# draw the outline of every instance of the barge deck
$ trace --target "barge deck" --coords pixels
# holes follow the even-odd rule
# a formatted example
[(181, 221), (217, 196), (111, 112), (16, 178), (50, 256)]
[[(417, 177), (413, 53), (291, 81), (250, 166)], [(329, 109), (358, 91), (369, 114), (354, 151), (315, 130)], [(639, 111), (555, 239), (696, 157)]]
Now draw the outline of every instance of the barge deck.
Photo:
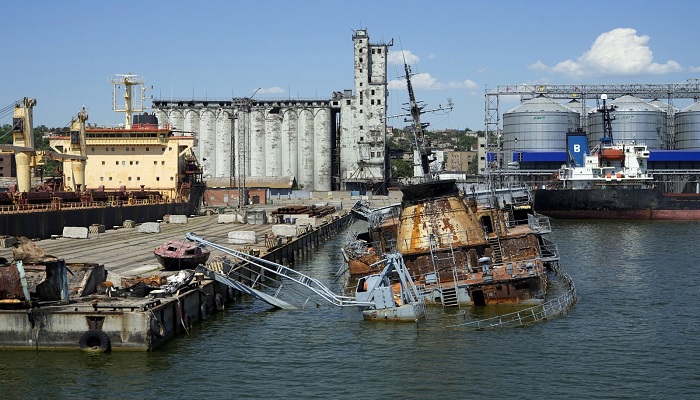
[[(240, 297), (241, 293), (198, 274), (194, 282), (188, 289), (170, 294), (155, 291), (145, 297), (111, 297), (102, 292), (80, 297), (71, 296), (71, 300), (26, 308), (0, 310), (0, 349), (124, 351), (152, 351), (176, 336), (188, 332), (192, 324), (205, 320), (212, 313), (223, 309), (223, 305)], [(157, 233), (141, 233), (135, 228), (121, 228), (91, 235), (86, 239), (61, 238), (40, 240), (35, 243), (47, 253), (63, 259), (70, 274), (73, 265), (95, 264), (106, 270), (107, 281), (123, 288), (125, 283), (147, 278), (162, 282), (179, 271), (163, 271), (153, 254), (153, 249), (169, 239), (184, 238), (186, 232), (194, 232), (214, 242), (227, 244), (230, 231), (254, 231), (259, 240), (257, 244), (240, 245), (228, 244), (232, 248), (259, 253), (260, 257), (282, 264), (291, 264), (313, 250), (315, 246), (336, 234), (352, 221), (352, 215), (342, 210), (317, 220), (317, 225), (296, 229), (297, 234), (280, 237), (272, 235), (272, 225), (264, 224), (217, 223), (218, 215), (199, 216), (188, 218), (186, 223), (160, 223)], [(0, 256), (12, 260), (12, 248), (0, 248)], [(224, 255), (212, 248), (210, 261)]]

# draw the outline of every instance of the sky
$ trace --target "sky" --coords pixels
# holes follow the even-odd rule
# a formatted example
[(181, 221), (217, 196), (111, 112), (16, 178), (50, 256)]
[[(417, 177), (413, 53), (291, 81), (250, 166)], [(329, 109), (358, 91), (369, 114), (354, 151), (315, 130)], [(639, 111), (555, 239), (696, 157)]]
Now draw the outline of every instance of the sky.
[[(147, 108), (151, 99), (221, 99), (254, 95), (256, 99), (330, 99), (333, 92), (353, 88), (353, 31), (366, 28), (372, 43), (394, 43), (390, 49), (388, 115), (402, 114), (409, 97), (405, 88), (403, 58), (411, 66), (415, 97), (430, 109), (454, 103), (451, 113), (425, 114), (421, 119), (431, 124), (429, 129), (485, 129), (485, 91), (500, 86), (520, 84), (583, 84), (680, 83), (700, 77), (700, 53), (695, 42), (700, 35), (700, 2), (672, 0), (663, 2), (644, 0), (591, 1), (583, 2), (539, 0), (434, 0), (430, 1), (352, 0), (182, 1), (178, 0), (114, 1), (37, 0), (5, 4), (2, 28), (6, 38), (0, 48), (5, 58), (0, 65), (0, 110), (25, 97), (35, 98), (34, 126), (66, 127), (83, 106), (88, 109), (89, 123), (117, 124), (123, 121), (123, 114), (112, 111), (112, 78), (118, 74), (136, 74), (146, 80)], [(518, 105), (519, 98), (503, 98), (501, 113)], [(406, 126), (402, 118), (389, 119), (388, 125)], [(11, 124), (11, 114), (0, 120), (0, 124)]]

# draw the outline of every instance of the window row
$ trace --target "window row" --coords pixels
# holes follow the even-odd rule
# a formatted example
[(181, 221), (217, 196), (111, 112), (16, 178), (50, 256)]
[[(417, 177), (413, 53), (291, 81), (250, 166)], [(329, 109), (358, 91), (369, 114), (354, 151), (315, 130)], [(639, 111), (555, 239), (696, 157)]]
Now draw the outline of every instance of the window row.
[[(114, 152), (115, 151), (115, 147), (105, 147), (105, 151), (109, 152), (110, 151)], [(125, 147), (125, 151), (129, 151), (136, 152), (135, 147)], [(94, 152), (95, 152), (95, 147), (91, 147), (91, 151)], [(150, 148), (146, 146), (145, 151), (150, 151)], [(166, 149), (167, 148), (163, 147), (162, 146), (161, 151), (165, 151)], [(168, 147), (168, 150), (172, 150), (172, 147)]]
[[(129, 160), (129, 165), (139, 165), (139, 161), (138, 160), (132, 161), (134, 160), (130, 161)], [(120, 165), (120, 161), (115, 161), (115, 165)], [(126, 161), (121, 161), (121, 165), (126, 165)], [(154, 166), (155, 165), (158, 165), (158, 161), (153, 161)], [(102, 161), (101, 163), (102, 165), (106, 165), (106, 161)], [(165, 165), (165, 161), (161, 161), (161, 165)]]

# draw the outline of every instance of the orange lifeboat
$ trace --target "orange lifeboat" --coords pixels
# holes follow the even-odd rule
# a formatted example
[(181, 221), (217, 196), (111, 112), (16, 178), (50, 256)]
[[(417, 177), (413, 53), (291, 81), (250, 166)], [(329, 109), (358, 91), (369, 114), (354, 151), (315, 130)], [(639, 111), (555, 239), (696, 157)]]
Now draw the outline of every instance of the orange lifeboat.
[(618, 149), (604, 148), (601, 152), (600, 157), (601, 161), (624, 161), (625, 157), (623, 150)]

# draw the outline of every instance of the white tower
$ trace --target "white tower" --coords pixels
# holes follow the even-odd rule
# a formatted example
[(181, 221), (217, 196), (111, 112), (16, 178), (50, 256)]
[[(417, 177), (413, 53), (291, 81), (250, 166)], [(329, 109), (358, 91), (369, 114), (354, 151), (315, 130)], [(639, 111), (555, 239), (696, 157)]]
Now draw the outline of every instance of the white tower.
[(386, 134), (387, 92), (387, 57), (388, 47), (393, 45), (393, 41), (389, 43), (370, 44), (368, 32), (364, 29), (355, 31), (353, 36), (354, 48), (354, 94), (346, 92), (341, 101), (340, 139), (339, 137), (341, 190), (368, 190), (381, 191), (390, 175), (390, 170), (388, 166), (389, 158), (385, 150)]

